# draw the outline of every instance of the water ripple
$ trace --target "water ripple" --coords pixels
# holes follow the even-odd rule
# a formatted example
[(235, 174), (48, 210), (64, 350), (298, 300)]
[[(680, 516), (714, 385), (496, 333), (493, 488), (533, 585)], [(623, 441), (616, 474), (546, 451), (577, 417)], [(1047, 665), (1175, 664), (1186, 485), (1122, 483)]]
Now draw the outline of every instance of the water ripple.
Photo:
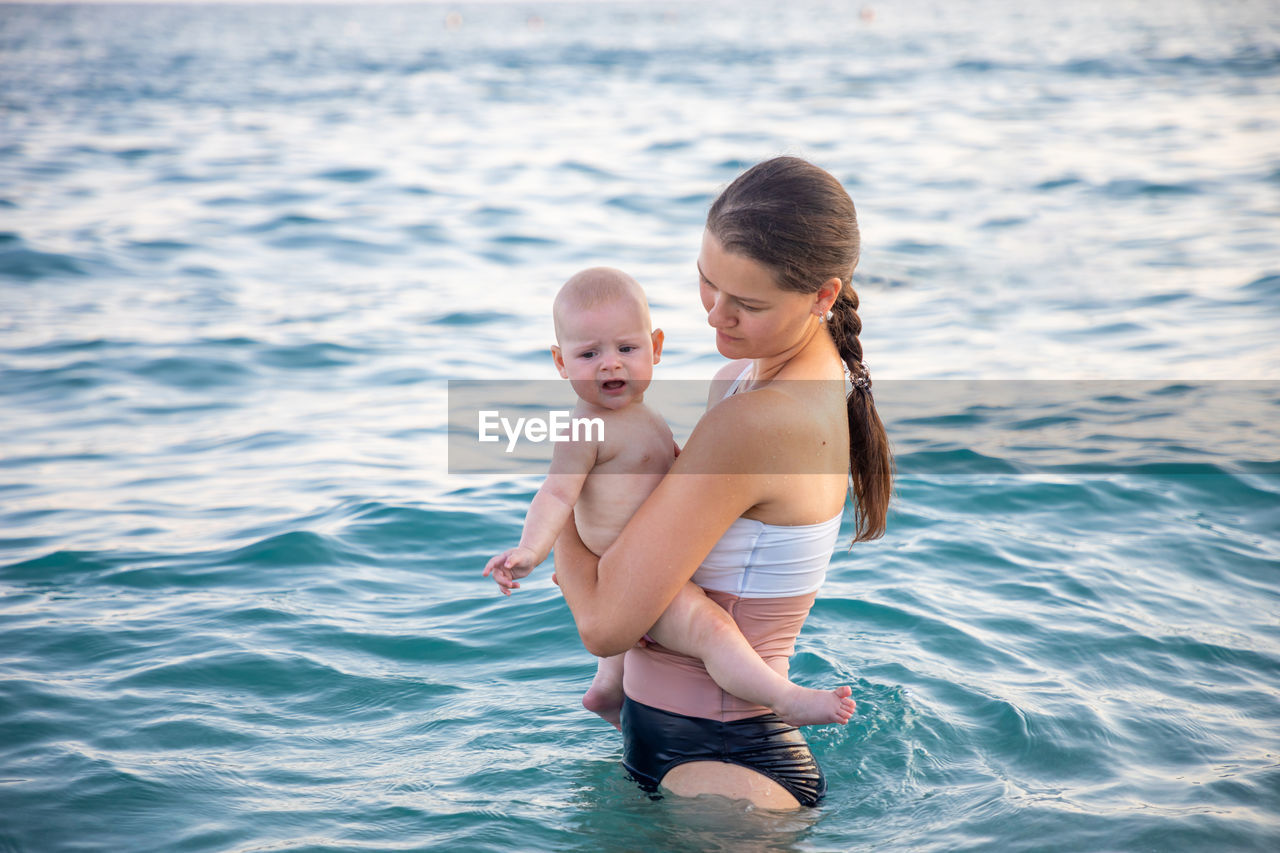
[[(1222, 15), (1191, 5), (1112, 4), (1104, 17), (1053, 5), (1002, 9), (924, 0), (854, 12), (804, 0), (798, 5), (581, 4), (331, 6), (15, 5), (4, 10), (0, 99), (0, 527), (0, 849), (509, 849), (746, 849), (1269, 850), (1276, 847), (1279, 507), (1274, 207), (1279, 22), (1273, 5), (1250, 0)], [(848, 726), (810, 730), (832, 788), (825, 806), (802, 816), (768, 815), (717, 801), (650, 800), (620, 773), (617, 735), (578, 704), (594, 670), (545, 565), (509, 600), (478, 574), (487, 557), (514, 541), (541, 472), (472, 478), (449, 472), (446, 379), (552, 377), (549, 303), (560, 283), (582, 265), (616, 264), (643, 281), (668, 342), (659, 377), (703, 378), (719, 363), (693, 288), (698, 238), (709, 201), (745, 166), (782, 151), (817, 159), (853, 190), (865, 235), (856, 285), (877, 401), (897, 450), (898, 484), (886, 539), (838, 551), (792, 666), (805, 685), (852, 684), (861, 711)]]

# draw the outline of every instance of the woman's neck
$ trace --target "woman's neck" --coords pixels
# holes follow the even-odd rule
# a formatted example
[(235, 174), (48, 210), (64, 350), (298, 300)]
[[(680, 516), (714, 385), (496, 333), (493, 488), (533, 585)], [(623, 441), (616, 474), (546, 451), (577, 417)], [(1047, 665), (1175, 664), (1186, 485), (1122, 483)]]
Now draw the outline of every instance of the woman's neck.
[(821, 359), (824, 353), (835, 359), (835, 363), (839, 365), (839, 355), (829, 334), (821, 323), (817, 322), (815, 320), (795, 344), (783, 351), (763, 358), (753, 359), (751, 375), (751, 387), (757, 387), (767, 384), (781, 374), (789, 367), (802, 365), (814, 358)]

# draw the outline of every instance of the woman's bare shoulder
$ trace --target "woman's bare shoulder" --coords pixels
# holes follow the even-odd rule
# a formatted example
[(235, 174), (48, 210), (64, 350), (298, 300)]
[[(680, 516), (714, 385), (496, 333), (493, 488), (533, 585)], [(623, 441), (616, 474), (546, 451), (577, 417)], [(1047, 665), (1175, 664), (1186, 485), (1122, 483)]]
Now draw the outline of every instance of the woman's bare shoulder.
[(700, 453), (729, 466), (726, 472), (745, 471), (732, 465), (732, 460), (744, 454), (753, 455), (763, 450), (779, 450), (778, 442), (787, 442), (791, 435), (804, 431), (813, 418), (807, 413), (800, 410), (790, 396), (768, 388), (728, 396), (709, 409), (698, 422), (682, 454), (692, 450), (696, 458)]
[(848, 468), (846, 405), (839, 386), (829, 389), (830, 382), (776, 382), (728, 397), (712, 408), (701, 419), (684, 449), (708, 454), (707, 458), (714, 461), (710, 470), (732, 471), (736, 462), (756, 460), (746, 467), (736, 468), (742, 473), (785, 470), (824, 471)]

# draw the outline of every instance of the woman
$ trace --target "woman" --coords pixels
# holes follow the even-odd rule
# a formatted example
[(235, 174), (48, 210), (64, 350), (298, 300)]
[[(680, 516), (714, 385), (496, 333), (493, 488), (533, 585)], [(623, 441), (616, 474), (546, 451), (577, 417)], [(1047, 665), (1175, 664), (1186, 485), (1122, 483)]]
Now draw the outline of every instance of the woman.
[[(625, 652), (624, 766), (650, 791), (661, 785), (676, 795), (718, 794), (775, 809), (817, 804), (826, 783), (802, 736), (767, 710), (724, 694), (697, 661), (656, 646), (635, 645), (690, 578), (726, 609), (763, 660), (785, 676), (796, 637), (811, 607), (834, 545), (850, 480), (855, 494), (856, 542), (882, 536), (891, 487), (891, 462), (883, 426), (876, 413), (858, 336), (861, 329), (851, 278), (860, 250), (854, 203), (832, 175), (800, 159), (783, 157), (761, 163), (737, 178), (711, 206), (698, 262), (701, 297), (720, 353), (733, 360), (713, 381), (709, 406), (672, 469), (607, 551), (596, 560), (569, 523), (556, 546), (556, 576), (588, 650), (600, 657)], [(845, 397), (845, 369), (853, 387)]]

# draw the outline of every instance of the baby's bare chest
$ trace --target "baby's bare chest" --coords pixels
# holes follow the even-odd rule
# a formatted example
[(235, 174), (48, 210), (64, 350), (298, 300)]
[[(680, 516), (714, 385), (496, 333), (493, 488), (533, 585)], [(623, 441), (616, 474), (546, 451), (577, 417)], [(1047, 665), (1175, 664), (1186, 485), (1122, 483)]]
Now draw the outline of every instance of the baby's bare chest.
[(623, 474), (664, 475), (674, 461), (674, 439), (670, 429), (662, 419), (654, 413), (646, 410), (611, 419), (606, 423), (602, 442), (592, 474)]
[(626, 522), (668, 471), (674, 460), (674, 441), (671, 431), (659, 416), (653, 415), (646, 418), (631, 418), (615, 423), (615, 419), (606, 422), (603, 445), (598, 449), (597, 462), (584, 484), (575, 511), (578, 530), (588, 548), (598, 555), (610, 545)]

